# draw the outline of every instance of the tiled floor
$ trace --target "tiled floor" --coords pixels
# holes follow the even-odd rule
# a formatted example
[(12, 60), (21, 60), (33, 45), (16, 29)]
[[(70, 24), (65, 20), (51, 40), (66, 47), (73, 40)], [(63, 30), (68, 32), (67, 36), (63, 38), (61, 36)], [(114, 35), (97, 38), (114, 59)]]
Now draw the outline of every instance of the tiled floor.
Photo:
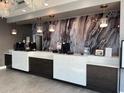
[(12, 70), (0, 70), (0, 93), (98, 93), (87, 89), (86, 89), (76, 86), (69, 84), (64, 83), (57, 81), (44, 78), (28, 74)]

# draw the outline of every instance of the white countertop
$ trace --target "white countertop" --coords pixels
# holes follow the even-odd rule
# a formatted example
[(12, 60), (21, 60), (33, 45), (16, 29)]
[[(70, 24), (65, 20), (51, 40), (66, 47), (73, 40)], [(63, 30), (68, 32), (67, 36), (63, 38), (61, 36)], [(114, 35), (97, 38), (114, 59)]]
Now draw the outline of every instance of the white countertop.
[[(76, 54), (73, 55), (61, 54), (49, 52), (41, 51), (15, 51), (18, 52), (27, 52), (29, 57), (41, 58), (46, 59), (54, 60), (55, 55), (56, 56), (60, 58), (60, 60), (63, 60), (64, 61), (63, 57), (73, 58), (73, 57), (78, 59), (79, 58), (83, 58), (82, 62), (84, 62), (84, 60), (87, 64), (94, 65), (103, 66), (110, 67), (119, 68), (120, 64), (119, 66), (120, 61), (119, 63), (119, 57), (109, 57), (101, 56), (87, 55), (76, 55), (78, 54), (74, 55)], [(12, 54), (10, 53), (5, 53), (8, 54)]]
[(59, 60), (63, 60), (64, 62), (64, 57), (63, 56), (70, 58), (76, 57), (77, 58), (82, 58), (82, 62), (86, 62), (86, 64), (93, 65), (103, 66), (108, 67), (119, 68), (120, 64), (119, 66), (120, 61), (119, 63), (119, 57), (109, 57), (101, 56), (87, 55), (88, 56), (84, 55), (73, 55), (59, 54), (54, 54), (54, 56), (58, 56), (60, 59), (59, 55), (60, 56), (63, 58)]
[(53, 53), (51, 52), (47, 52), (37, 51), (33, 51), (35, 52), (30, 52), (29, 55), (29, 57), (41, 58), (53, 60)]
[(7, 52), (3, 54), (12, 55), (12, 53), (11, 53)]

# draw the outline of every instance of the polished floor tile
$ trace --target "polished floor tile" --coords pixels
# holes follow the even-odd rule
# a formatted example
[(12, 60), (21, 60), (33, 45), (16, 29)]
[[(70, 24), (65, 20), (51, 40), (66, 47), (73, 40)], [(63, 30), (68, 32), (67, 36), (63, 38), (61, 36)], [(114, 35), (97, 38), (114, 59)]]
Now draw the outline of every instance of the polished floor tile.
[(65, 83), (58, 81), (53, 80), (44, 78), (42, 77), (40, 77), (33, 75), (21, 72), (12, 70), (10, 70), (6, 69), (8, 70), (3, 69), (5, 70), (0, 70), (0, 93), (97, 93), (99, 92), (95, 92), (91, 90), (90, 90), (80, 87)]

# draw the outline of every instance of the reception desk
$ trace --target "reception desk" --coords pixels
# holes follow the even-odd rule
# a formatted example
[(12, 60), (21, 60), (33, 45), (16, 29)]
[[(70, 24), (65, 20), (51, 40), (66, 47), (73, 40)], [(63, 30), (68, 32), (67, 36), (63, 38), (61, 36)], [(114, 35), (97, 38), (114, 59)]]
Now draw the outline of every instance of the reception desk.
[[(104, 91), (107, 93), (107, 92), (105, 90), (109, 91), (108, 93), (115, 93), (117, 92), (117, 86), (118, 74), (119, 62), (119, 58), (117, 57), (104, 57), (91, 55), (87, 56), (81, 55), (74, 55), (60, 54), (49, 52), (32, 51), (28, 52), (24, 51), (12, 51), (12, 68), (19, 70), (25, 71), (32, 74), (54, 79), (66, 82), (83, 86), (93, 89), (99, 89), (98, 91), (102, 92)], [(112, 82), (109, 82), (110, 81)]]

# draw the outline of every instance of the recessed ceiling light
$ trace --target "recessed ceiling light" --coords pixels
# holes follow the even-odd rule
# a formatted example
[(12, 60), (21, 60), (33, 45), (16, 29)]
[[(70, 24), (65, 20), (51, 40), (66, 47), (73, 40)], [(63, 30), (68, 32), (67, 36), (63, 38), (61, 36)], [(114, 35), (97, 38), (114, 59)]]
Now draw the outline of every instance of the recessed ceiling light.
[(26, 3), (29, 5), (30, 3), (27, 1)]
[(25, 8), (24, 10), (23, 8), (22, 12), (26, 12)]
[(48, 6), (48, 3), (44, 3), (45, 6)]

